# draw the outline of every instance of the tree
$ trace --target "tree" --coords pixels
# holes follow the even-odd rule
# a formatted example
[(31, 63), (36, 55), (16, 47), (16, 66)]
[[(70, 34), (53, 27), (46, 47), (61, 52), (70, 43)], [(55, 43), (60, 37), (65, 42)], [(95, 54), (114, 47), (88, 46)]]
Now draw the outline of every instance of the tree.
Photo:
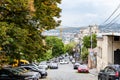
[(62, 41), (62, 40), (56, 37), (47, 37), (46, 40), (46, 45), (48, 45), (50, 47), (48, 48), (52, 50), (52, 57), (56, 57), (62, 54), (64, 54), (63, 47), (64, 49), (64, 45)]
[[(60, 21), (55, 18), (57, 18), (61, 17), (60, 16), (61, 9), (56, 5), (60, 4), (60, 1), (62, 0), (1, 0), (0, 3), (0, 32), (1, 30), (0, 39), (0, 49), (2, 46), (2, 51), (3, 49), (6, 53), (8, 57), (9, 56), (13, 59), (20, 59), (21, 57), (30, 60), (36, 59), (42, 57), (46, 57), (44, 56), (47, 50), (47, 46), (43, 44), (43, 40), (44, 38), (41, 34), (43, 30), (48, 30), (57, 27), (60, 23)], [(21, 52), (22, 54), (22, 55), (20, 54)]]
[(73, 55), (74, 54), (73, 49), (75, 48), (76, 44), (75, 42), (71, 42), (68, 44), (66, 44), (64, 48), (66, 54), (67, 51), (70, 55)]
[(61, 3), (61, 0), (34, 0), (35, 8), (36, 12), (35, 10), (34, 22), (38, 24), (35, 26), (41, 30), (41, 31), (46, 30), (53, 29), (58, 26), (59, 26), (61, 22), (62, 21), (57, 19), (61, 16), (60, 15), (61, 10), (57, 5)]
[[(91, 48), (91, 36), (84, 36), (83, 39), (83, 46), (87, 48)], [(97, 34), (92, 34), (92, 48), (95, 48), (97, 44), (96, 35)]]
[[(88, 58), (89, 51), (88, 53), (88, 48), (91, 48), (91, 36), (84, 36), (83, 39), (83, 44), (81, 57), (83, 61), (86, 61)], [(92, 34), (92, 48), (95, 48), (97, 44), (96, 35), (97, 34)]]
[(87, 48), (86, 47), (82, 47), (82, 51), (81, 58), (83, 61), (87, 61), (88, 59), (88, 55), (89, 53)]

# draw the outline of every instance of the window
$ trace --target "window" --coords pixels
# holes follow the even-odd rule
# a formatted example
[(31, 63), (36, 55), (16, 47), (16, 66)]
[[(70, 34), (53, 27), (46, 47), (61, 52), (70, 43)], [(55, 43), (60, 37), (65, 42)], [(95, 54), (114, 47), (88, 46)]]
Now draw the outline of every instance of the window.
[(114, 41), (119, 41), (120, 40), (119, 36), (114, 36)]

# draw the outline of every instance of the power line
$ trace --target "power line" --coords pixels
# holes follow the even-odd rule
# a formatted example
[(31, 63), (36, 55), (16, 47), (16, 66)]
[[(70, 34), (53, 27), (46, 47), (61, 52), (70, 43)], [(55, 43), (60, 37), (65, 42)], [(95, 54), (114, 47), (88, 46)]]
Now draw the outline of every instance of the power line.
[(117, 7), (112, 13), (103, 23), (103, 24), (107, 22), (115, 13), (120, 7), (120, 3)]
[[(105, 26), (110, 27), (112, 22), (120, 16), (120, 12), (113, 20), (112, 19), (110, 23)], [(112, 23), (112, 25), (113, 25), (113, 24)]]

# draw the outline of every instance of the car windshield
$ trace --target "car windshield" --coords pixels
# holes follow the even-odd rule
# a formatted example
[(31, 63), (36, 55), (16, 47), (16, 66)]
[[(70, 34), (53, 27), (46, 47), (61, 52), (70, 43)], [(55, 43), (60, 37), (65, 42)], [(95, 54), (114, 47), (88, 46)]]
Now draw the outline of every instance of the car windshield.
[(79, 63), (75, 63), (75, 65), (81, 65)]
[(12, 68), (10, 69), (9, 70), (9, 71), (16, 75), (18, 75), (22, 74), (22, 72), (17, 70), (13, 68)]
[(26, 69), (21, 67), (22, 68), (18, 67), (20, 68), (15, 68), (13, 69), (19, 72), (24, 73), (28, 71)]
[(33, 65), (38, 68), (38, 65), (34, 64)]
[(58, 64), (56, 63), (52, 63), (50, 64), (56, 66)]
[(46, 65), (48, 63), (44, 62), (41, 62), (40, 65)]
[(30, 67), (35, 70), (40, 70), (38, 69), (40, 68), (36, 67), (32, 66), (34, 67)]
[(80, 65), (79, 68), (87, 69), (86, 68), (88, 67), (84, 65)]

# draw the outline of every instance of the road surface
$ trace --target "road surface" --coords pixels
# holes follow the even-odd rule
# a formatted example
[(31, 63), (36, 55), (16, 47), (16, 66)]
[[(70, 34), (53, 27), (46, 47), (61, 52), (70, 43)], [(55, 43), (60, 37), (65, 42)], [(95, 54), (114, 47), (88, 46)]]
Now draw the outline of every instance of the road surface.
[(57, 69), (48, 69), (47, 73), (48, 71), (48, 76), (46, 78), (42, 79), (39, 80), (97, 80), (97, 76), (94, 75), (89, 73), (78, 73), (76, 69), (75, 71), (73, 68), (73, 64), (69, 63), (70, 64), (59, 64), (59, 68)]

